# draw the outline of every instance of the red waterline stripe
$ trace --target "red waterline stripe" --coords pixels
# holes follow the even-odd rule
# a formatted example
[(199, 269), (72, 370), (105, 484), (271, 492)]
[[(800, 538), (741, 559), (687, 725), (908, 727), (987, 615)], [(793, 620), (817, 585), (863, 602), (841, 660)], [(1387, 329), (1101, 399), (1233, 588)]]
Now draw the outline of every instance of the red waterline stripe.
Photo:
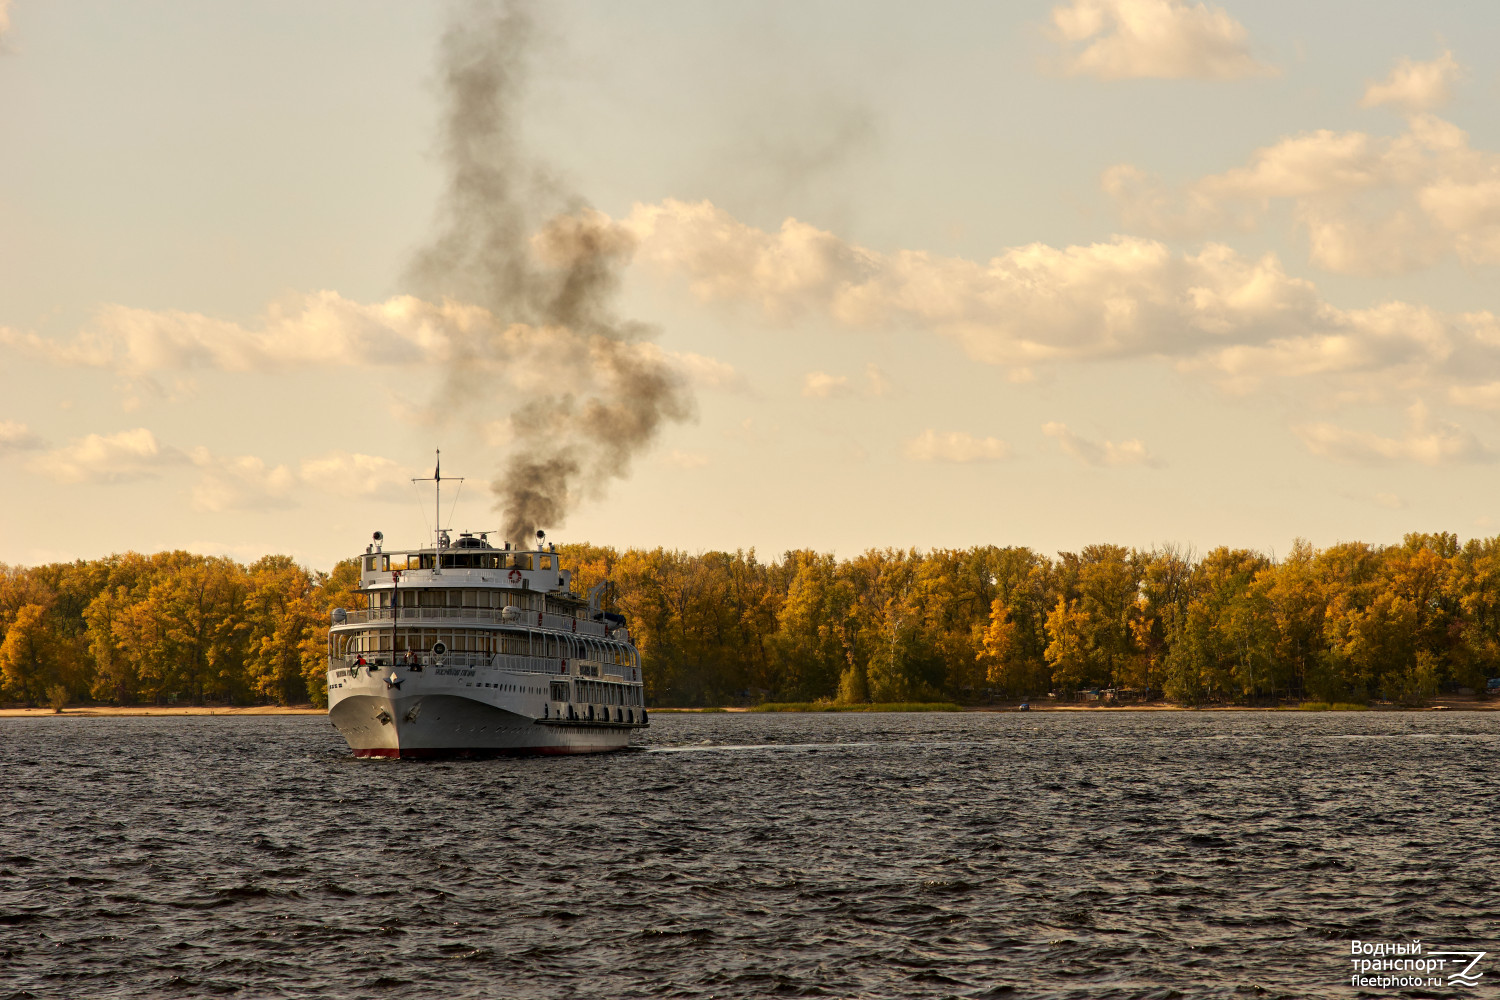
[(547, 747), (503, 748), (378, 748), (356, 749), (352, 752), (358, 758), (440, 759), (509, 756), (563, 755), (612, 752), (623, 750), (627, 746), (601, 747), (574, 747), (553, 746)]

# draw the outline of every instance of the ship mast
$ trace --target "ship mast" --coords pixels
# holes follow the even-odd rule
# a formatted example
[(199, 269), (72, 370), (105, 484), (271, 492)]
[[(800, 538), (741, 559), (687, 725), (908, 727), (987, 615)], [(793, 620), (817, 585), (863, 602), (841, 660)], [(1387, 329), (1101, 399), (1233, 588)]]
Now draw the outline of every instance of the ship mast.
[[(441, 497), (441, 454), (440, 449), (436, 449), (436, 465), (433, 477), (419, 477), (411, 480), (414, 484), (419, 482), (432, 481), (435, 485), (434, 551), (435, 549), (434, 572), (440, 572), (440, 560), (436, 555), (441, 546), (442, 535), (440, 507)], [(450, 477), (450, 480), (455, 480), (460, 484), (464, 481), (464, 477)]]

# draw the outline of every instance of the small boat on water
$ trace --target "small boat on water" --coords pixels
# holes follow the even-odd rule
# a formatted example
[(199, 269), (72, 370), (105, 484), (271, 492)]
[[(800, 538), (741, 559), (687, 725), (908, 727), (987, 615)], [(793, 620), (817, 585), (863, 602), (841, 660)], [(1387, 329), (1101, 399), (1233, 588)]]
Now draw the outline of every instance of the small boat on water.
[(412, 757), (592, 753), (625, 748), (633, 732), (648, 725), (639, 656), (622, 616), (601, 610), (602, 583), (583, 597), (571, 591), (572, 573), (560, 566), (555, 546), (547, 546), (540, 531), (536, 549), (494, 548), (485, 534), (438, 532), (431, 547), (385, 552), (380, 532), (361, 557), (361, 607), (334, 610), (328, 636), (328, 716), (358, 757)]

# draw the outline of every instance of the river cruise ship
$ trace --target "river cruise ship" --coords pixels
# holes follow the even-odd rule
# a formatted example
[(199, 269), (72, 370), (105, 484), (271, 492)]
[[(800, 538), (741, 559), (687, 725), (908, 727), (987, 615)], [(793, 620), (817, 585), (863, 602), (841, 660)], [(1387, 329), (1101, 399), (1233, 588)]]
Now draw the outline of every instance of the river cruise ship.
[(443, 530), (429, 548), (385, 552), (380, 534), (360, 559), (362, 607), (334, 610), (329, 635), (328, 699), (330, 719), (358, 757), (410, 757), (585, 753), (618, 750), (629, 744), (632, 731), (648, 725), (639, 657), (623, 617), (601, 610), (602, 583), (586, 597), (572, 593), (571, 571), (561, 568), (554, 548), (540, 541), (533, 551), (493, 547), (484, 534), (462, 533), (456, 539)]

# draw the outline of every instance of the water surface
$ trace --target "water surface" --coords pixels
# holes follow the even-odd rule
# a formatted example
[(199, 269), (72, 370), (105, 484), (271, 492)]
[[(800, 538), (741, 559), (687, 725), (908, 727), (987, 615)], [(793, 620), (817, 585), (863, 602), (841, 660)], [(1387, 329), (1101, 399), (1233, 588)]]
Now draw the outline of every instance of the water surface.
[(592, 757), (440, 762), (356, 761), (323, 717), (0, 718), (0, 997), (289, 997), (1351, 997), (1349, 940), (1410, 941), (1500, 952), (1500, 902), (1495, 881), (1500, 717), (1489, 713), (1210, 713), (656, 715), (637, 752)]

